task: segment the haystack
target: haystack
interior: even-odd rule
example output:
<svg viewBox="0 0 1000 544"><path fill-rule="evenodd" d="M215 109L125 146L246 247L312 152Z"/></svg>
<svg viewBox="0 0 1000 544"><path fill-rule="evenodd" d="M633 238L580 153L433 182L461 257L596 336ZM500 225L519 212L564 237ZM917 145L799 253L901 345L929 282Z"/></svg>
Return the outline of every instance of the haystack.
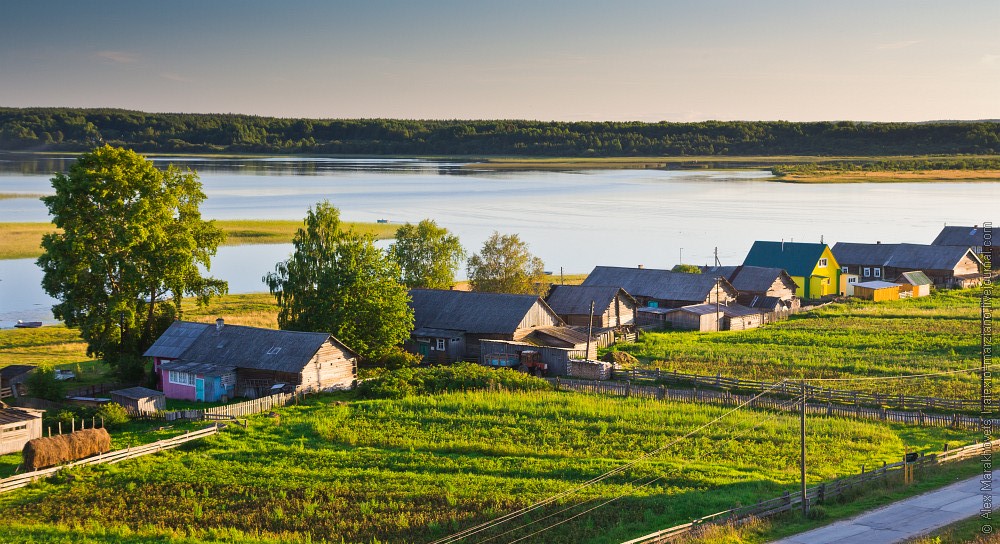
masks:
<svg viewBox="0 0 1000 544"><path fill-rule="evenodd" d="M81 430L69 434L30 440L24 447L22 454L24 468L32 471L73 461L109 451L111 447L111 438L107 431L102 428Z"/></svg>

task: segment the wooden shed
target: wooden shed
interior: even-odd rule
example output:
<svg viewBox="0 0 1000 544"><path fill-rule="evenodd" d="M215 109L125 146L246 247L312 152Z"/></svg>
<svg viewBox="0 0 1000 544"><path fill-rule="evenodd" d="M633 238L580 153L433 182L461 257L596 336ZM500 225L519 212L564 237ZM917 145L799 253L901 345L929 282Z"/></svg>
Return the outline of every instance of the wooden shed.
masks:
<svg viewBox="0 0 1000 544"><path fill-rule="evenodd" d="M142 387L133 387L131 388L116 390L110 392L110 397L112 401L122 406L131 413L135 413L146 414L166 410L166 395L162 392Z"/></svg>
<svg viewBox="0 0 1000 544"><path fill-rule="evenodd" d="M898 300L900 297L900 285L893 283L882 281L871 281L867 282L854 284L854 296L859 298L876 301L885 301Z"/></svg>
<svg viewBox="0 0 1000 544"><path fill-rule="evenodd" d="M22 408L0 408L0 455L20 452L28 441L42 436L42 411Z"/></svg>
<svg viewBox="0 0 1000 544"><path fill-rule="evenodd" d="M722 330L724 326L724 306L715 304L698 304L671 310L663 314L664 320L672 329L683 330L693 330L705 332Z"/></svg>
<svg viewBox="0 0 1000 544"><path fill-rule="evenodd" d="M933 282L927 275L920 271L914 271L900 274L896 281L900 286L900 291L903 296L916 297L929 296Z"/></svg>

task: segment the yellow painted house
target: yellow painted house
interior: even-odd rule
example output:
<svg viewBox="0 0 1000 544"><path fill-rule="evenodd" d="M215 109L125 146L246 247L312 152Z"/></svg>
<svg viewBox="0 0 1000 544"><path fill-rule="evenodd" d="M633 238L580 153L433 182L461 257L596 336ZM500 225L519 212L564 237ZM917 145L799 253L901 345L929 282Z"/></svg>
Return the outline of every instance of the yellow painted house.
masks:
<svg viewBox="0 0 1000 544"><path fill-rule="evenodd" d="M747 266L767 267L784 269L797 284L796 295L803 299L818 299L839 294L839 289L841 270L828 245L821 243L808 243L756 241L753 245L743 264Z"/></svg>

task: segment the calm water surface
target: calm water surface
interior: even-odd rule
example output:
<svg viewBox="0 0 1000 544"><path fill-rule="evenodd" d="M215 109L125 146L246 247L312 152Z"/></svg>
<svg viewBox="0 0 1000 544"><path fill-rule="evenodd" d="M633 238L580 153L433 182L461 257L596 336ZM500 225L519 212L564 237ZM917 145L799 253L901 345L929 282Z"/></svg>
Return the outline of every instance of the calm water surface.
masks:
<svg viewBox="0 0 1000 544"><path fill-rule="evenodd" d="M453 163L407 159L168 159L172 163L198 171L208 198L201 208L205 217L220 219L302 219L308 206L326 198L341 209L343 220L413 222L429 217L458 234L468 250L476 251L493 230L519 234L552 272L586 272L598 264L671 268L682 257L686 263L710 264L716 246L723 264L739 264L755 239L810 241L906 242L929 243L944 224L973 224L995 219L1000 183L932 183L805 185L768 182L765 171L584 170L559 172L488 172ZM30 260L0 261L0 326L9 326L15 319L52 320L47 308L52 304L39 287L40 273ZM222 247L214 263L211 274L229 281L232 293L265 291L261 277L290 252L290 245ZM50 193L51 172L67 169L71 159L0 160L0 193ZM0 199L0 221L47 221L45 207L35 199Z"/></svg>

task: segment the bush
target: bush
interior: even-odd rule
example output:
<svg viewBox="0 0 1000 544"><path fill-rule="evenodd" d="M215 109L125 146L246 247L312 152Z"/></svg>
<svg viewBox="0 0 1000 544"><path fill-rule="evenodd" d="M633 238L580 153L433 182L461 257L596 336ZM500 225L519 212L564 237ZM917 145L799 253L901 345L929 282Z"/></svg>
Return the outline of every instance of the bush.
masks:
<svg viewBox="0 0 1000 544"><path fill-rule="evenodd" d="M28 376L25 382L27 387L29 396L48 400L58 402L64 399L67 388L66 383L56 379L56 373L54 368L50 366L41 366Z"/></svg>
<svg viewBox="0 0 1000 544"><path fill-rule="evenodd" d="M398 347L394 347L386 354L379 358L377 365L392 370L403 368L414 367L418 366L422 361L421 356L410 353Z"/></svg>
<svg viewBox="0 0 1000 544"><path fill-rule="evenodd" d="M362 382L358 387L358 394L363 398L399 398L414 395L496 388L512 391L543 390L553 389L551 385L545 380L520 372L507 369L495 369L471 363L458 363L454 365L418 369L412 368L402 368L386 372L375 378Z"/></svg>
<svg viewBox="0 0 1000 544"><path fill-rule="evenodd" d="M118 426L123 425L129 422L130 418L125 408L119 404L112 402L102 405L96 412L96 417L102 419L105 426Z"/></svg>

